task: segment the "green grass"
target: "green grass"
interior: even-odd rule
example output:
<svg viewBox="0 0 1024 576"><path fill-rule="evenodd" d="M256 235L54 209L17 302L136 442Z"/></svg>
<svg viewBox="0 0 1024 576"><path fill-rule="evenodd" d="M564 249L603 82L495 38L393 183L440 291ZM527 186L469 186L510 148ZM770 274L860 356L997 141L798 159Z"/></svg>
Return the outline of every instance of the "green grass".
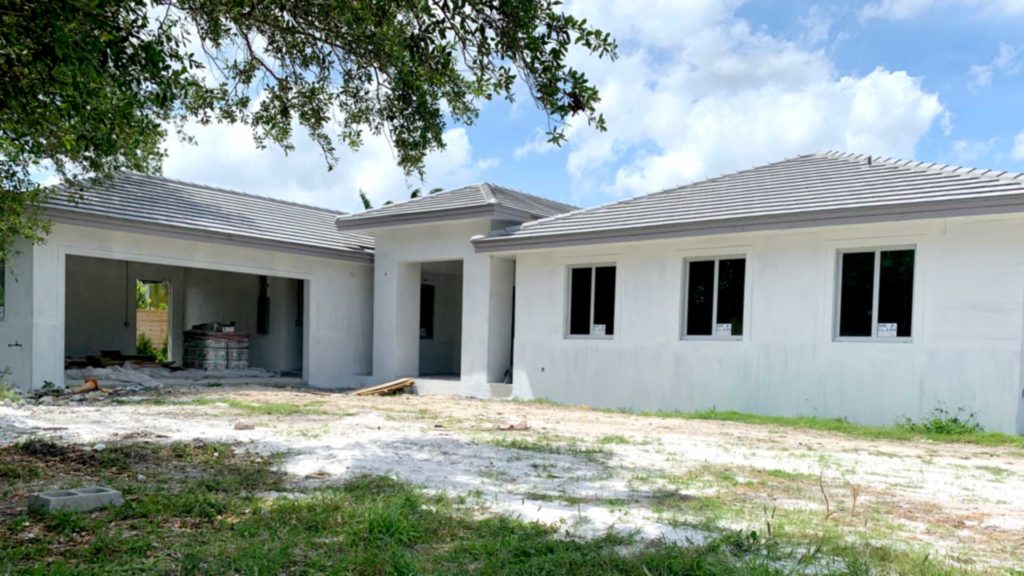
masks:
<svg viewBox="0 0 1024 576"><path fill-rule="evenodd" d="M19 401L21 398L20 394L8 383L0 380L0 402L6 401L13 402Z"/></svg>
<svg viewBox="0 0 1024 576"><path fill-rule="evenodd" d="M610 534L587 540L568 538L554 528L507 517L483 516L447 497L425 493L415 487L386 477L358 477L335 487L308 490L295 500L259 497L261 490L290 490L268 460L237 453L222 444L122 445L98 453L40 443L0 449L0 459L36 462L52 482L59 478L100 479L123 491L127 502L119 508L85 514L25 515L0 518L0 574L287 574L422 575L472 574L512 576L613 574L643 576L666 575L778 576L791 574L862 575L898 573L909 576L968 574L922 556L871 545L849 546L830 538L809 542L791 542L756 532L719 532L704 545L678 545L661 541L641 542L628 535Z"/></svg>
<svg viewBox="0 0 1024 576"><path fill-rule="evenodd" d="M870 426L853 423L841 418L823 418L811 416L798 416L790 417L758 415L732 411L710 410L689 412L669 411L647 412L626 412L632 414L668 418L677 418L693 420L710 420L817 430L838 433L857 438L893 440L929 440L937 442L966 443L987 446L1005 446L1024 448L1024 437L992 432L977 431L958 434L950 434L939 432L931 432L921 429L902 425L886 426Z"/></svg>

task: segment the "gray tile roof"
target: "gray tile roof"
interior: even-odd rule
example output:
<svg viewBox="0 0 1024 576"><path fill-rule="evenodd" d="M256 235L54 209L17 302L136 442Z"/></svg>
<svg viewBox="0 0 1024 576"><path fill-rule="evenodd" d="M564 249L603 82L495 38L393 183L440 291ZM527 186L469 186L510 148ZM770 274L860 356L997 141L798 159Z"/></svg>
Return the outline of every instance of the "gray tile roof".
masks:
<svg viewBox="0 0 1024 576"><path fill-rule="evenodd" d="M480 217L508 218L522 221L550 216L576 210L577 207L489 183L483 183L432 194L428 194L403 202L384 206L359 213L338 217L337 228L344 230L354 230L393 225L439 221L461 218Z"/></svg>
<svg viewBox="0 0 1024 576"><path fill-rule="evenodd" d="M530 222L473 240L479 251L495 251L546 245L586 244L844 222L889 220L945 214L951 211L1024 211L1024 175L892 159L881 160L867 156L830 152L802 156L622 201Z"/></svg>
<svg viewBox="0 0 1024 576"><path fill-rule="evenodd" d="M106 182L74 194L75 202L68 198L73 193L59 187L46 205L48 213L56 220L92 222L115 221L121 225L155 229L229 239L248 245L271 247L287 247L291 249L360 260L372 260L373 239L367 236L337 231L334 223L336 218L346 213L276 199L170 179L165 177L132 173L123 173Z"/></svg>

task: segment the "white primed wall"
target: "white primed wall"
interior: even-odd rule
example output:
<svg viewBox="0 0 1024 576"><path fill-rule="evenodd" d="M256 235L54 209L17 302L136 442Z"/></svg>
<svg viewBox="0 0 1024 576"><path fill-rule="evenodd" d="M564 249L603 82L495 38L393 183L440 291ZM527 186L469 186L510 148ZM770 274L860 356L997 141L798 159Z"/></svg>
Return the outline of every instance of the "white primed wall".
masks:
<svg viewBox="0 0 1024 576"><path fill-rule="evenodd" d="M22 387L40 387L45 381L62 382L65 332L65 270L68 256L86 256L173 267L187 267L197 283L205 282L208 289L227 278L210 270L305 280L307 310L304 324L309 327L302 347L304 376L311 385L321 387L351 387L361 385L371 370L373 265L231 245L60 224L55 224L46 244L25 249L16 264L20 280L15 291L8 290L10 322L0 322L0 365L18 366L19 376L11 380ZM271 282L271 315L280 314L280 322L290 321L294 327L294 307L280 305L288 290L299 290L297 283L291 288ZM256 284L252 289L250 307L238 293L242 286L226 287L225 297L241 301L237 314L244 317L243 308L252 310L254 327ZM172 292L179 310L187 309L181 280ZM295 348L285 348L280 362L282 366L294 362ZM26 344L19 354L8 352L7 343L16 339ZM153 270L134 264L141 277L152 279ZM291 331L282 336L294 343L296 336ZM187 325L192 315L187 312L181 326ZM205 315L194 309L195 318ZM236 273L230 277L242 282ZM218 316L228 313L214 310Z"/></svg>
<svg viewBox="0 0 1024 576"><path fill-rule="evenodd" d="M493 272L494 261L502 260L486 254L477 254L470 241L473 236L489 232L493 225L489 219L474 219L442 223L395 227L375 231L374 310L373 380L382 381L419 374L419 285L421 281L421 263L461 260L463 265L461 351L460 360L460 382L467 384L488 384L496 372L500 376L505 368L491 368L492 349L507 346L507 341L492 336L498 328L491 322L492 289L503 291L511 289L495 286L498 281L512 282L512 275ZM512 327L506 323L502 328L510 332Z"/></svg>
<svg viewBox="0 0 1024 576"><path fill-rule="evenodd" d="M518 255L514 392L515 396L638 410L695 410L713 408L768 414L844 417L863 423L890 424L902 416L922 417L940 405L973 411L989 430L1024 432L1021 427L1022 393L1021 363L1024 308L1024 216L1006 216L837 227L823 229L746 234L525 252ZM909 343L882 342L835 342L833 336L837 251L848 248L867 248L916 245L913 341ZM741 341L681 340L683 262L687 257L747 254L745 333ZM611 261L617 264L616 335L612 340L565 339L566 270L569 265Z"/></svg>

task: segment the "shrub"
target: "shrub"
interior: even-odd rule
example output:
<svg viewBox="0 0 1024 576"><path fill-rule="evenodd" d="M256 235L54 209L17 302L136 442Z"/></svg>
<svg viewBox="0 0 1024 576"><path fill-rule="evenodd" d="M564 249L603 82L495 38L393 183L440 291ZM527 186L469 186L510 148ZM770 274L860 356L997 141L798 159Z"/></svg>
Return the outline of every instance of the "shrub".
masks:
<svg viewBox="0 0 1024 576"><path fill-rule="evenodd" d="M908 417L897 423L897 427L910 432L935 435L952 436L964 436L983 432L983 428L976 420L976 413L968 413L961 407L956 409L955 413L941 406L934 409L931 415L918 421L914 421Z"/></svg>
<svg viewBox="0 0 1024 576"><path fill-rule="evenodd" d="M147 356L152 357L158 362L167 362L167 346L166 342L160 349L157 349L151 339L145 333L138 333L137 340L136 354L140 356Z"/></svg>

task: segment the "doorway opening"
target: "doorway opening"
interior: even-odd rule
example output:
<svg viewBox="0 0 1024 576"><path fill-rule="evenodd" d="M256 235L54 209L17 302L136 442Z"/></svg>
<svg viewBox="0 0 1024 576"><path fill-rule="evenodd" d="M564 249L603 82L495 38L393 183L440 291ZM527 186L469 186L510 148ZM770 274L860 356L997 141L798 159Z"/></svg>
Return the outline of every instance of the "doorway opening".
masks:
<svg viewBox="0 0 1024 576"><path fill-rule="evenodd" d="M419 319L419 376L459 379L461 371L463 275L463 261L424 262L420 267L421 273Z"/></svg>
<svg viewBox="0 0 1024 576"><path fill-rule="evenodd" d="M137 279L135 284L136 320L136 355L151 358L158 363L166 363L171 356L169 333L170 335L171 302L170 293L171 287L169 281L150 281Z"/></svg>

